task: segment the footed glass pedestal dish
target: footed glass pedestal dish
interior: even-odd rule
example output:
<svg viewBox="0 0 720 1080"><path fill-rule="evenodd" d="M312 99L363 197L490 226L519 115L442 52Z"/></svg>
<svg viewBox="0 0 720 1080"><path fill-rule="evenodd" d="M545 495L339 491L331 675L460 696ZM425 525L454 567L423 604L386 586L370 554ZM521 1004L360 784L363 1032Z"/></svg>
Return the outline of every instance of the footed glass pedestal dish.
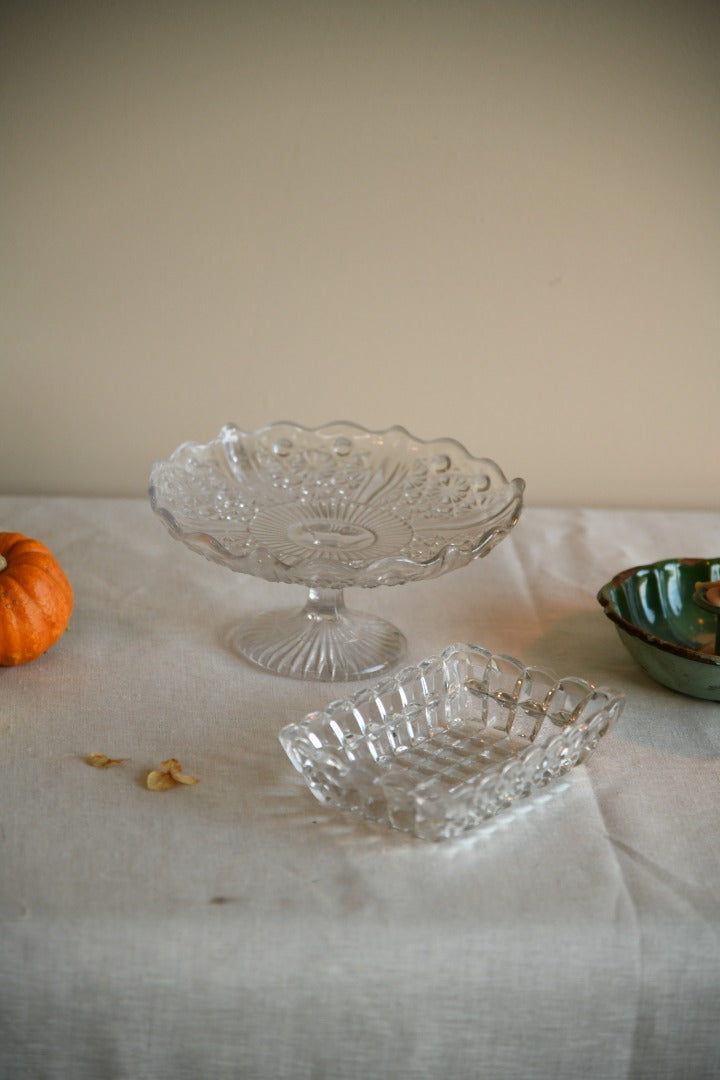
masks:
<svg viewBox="0 0 720 1080"><path fill-rule="evenodd" d="M274 581L302 585L308 589L307 603L298 611L271 611L243 620L231 634L230 644L241 656L274 673L297 678L343 681L379 675L397 664L405 652L405 638L393 624L376 616L345 608L344 588L394 585L435 577L488 554L516 524L522 507L524 480L507 480L495 461L472 456L458 441L446 438L428 442L414 438L401 426L374 432L346 422L310 429L284 421L250 432L227 424L209 444L185 442L167 459L154 464L148 488L152 507L174 536L196 552L231 569Z"/></svg>

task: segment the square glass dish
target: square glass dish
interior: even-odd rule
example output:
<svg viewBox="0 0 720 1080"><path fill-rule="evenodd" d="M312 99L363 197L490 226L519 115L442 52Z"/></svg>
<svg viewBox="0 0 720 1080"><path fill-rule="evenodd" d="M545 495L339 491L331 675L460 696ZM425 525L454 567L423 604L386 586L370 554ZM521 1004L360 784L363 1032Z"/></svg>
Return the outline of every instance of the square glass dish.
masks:
<svg viewBox="0 0 720 1080"><path fill-rule="evenodd" d="M574 677L560 679L546 671L471 644L453 644L442 653L404 670L281 729L278 737L286 753L317 799L326 805L355 813L425 839L440 840L463 835L567 773L587 758L618 717L624 704L623 694Z"/></svg>

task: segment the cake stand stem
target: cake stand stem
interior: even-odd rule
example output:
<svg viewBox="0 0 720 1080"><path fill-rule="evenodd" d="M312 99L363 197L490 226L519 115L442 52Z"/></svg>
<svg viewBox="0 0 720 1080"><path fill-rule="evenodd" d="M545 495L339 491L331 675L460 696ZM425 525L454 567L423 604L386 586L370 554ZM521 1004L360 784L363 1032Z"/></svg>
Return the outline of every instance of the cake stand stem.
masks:
<svg viewBox="0 0 720 1080"><path fill-rule="evenodd" d="M310 587L305 607L298 610L266 612L250 618L233 631L229 642L233 650L265 669L287 677L328 681L345 681L376 676L394 667L406 652L405 637L394 625L374 615L347 610L342 589Z"/></svg>
<svg viewBox="0 0 720 1080"><path fill-rule="evenodd" d="M328 621L339 621L346 611L343 589L326 589L308 588L308 599L303 610L308 618Z"/></svg>

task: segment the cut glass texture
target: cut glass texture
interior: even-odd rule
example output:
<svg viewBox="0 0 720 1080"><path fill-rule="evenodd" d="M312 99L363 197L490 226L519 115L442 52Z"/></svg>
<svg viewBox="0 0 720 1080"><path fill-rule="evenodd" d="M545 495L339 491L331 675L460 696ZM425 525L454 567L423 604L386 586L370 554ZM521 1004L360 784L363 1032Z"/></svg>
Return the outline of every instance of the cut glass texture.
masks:
<svg viewBox="0 0 720 1080"><path fill-rule="evenodd" d="M306 606L298 611L273 611L245 620L233 633L230 644L238 653L264 668L286 676L342 681L378 675L396 665L405 650L405 638L394 625L375 616L347 610L343 595L344 588L394 585L436 577L489 553L516 524L522 507L524 480L508 480L492 459L473 457L459 442L447 438L425 443L398 426L377 433L349 423L334 423L312 430L293 423L275 423L251 433L229 424L209 444L185 443L151 470L149 490L152 507L174 536L196 552L229 568L273 581L304 585L308 590Z"/></svg>
<svg viewBox="0 0 720 1080"><path fill-rule="evenodd" d="M458 644L377 684L283 728L278 737L289 758L319 802L431 840L461 836L559 779L587 758L618 717L624 703L621 693L575 678L559 679L549 671L525 666L514 658L493 654L477 645Z"/></svg>

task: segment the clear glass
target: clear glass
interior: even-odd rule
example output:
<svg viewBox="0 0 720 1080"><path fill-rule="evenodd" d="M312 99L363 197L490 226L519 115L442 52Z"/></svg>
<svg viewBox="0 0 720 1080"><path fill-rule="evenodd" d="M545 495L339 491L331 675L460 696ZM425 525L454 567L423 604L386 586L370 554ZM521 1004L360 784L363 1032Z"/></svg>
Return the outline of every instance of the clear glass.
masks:
<svg viewBox="0 0 720 1080"><path fill-rule="evenodd" d="M559 679L552 673L470 644L454 644L445 651L357 693L282 729L278 737L289 758L320 802L435 841L463 835L560 778L587 759L620 714L624 701L622 694L575 677Z"/></svg>
<svg viewBox="0 0 720 1080"><path fill-rule="evenodd" d="M231 636L231 644L240 654L271 671L292 677L342 681L373 676L394 666L405 652L405 638L391 623L346 609L342 589L400 584L438 576L488 554L516 524L522 507L524 480L508 480L493 460L474 457L458 442L448 438L425 443L398 426L377 433L349 423L334 423L312 430L293 423L275 423L251 433L229 424L209 444L185 443L151 470L149 489L151 505L174 536L195 551L231 569L275 581L304 585L309 591L307 605L299 611L265 613L245 621Z"/></svg>

